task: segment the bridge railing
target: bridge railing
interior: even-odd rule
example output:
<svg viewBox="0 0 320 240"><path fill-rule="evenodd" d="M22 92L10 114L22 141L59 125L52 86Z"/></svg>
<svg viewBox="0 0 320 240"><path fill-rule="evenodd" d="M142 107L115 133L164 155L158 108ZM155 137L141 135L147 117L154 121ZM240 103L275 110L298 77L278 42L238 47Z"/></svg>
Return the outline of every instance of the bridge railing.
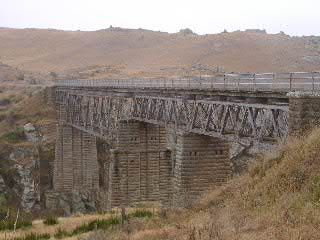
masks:
<svg viewBox="0 0 320 240"><path fill-rule="evenodd" d="M155 78L124 78L114 79L92 80L64 80L55 82L55 86L97 87L106 87L129 88L157 88L192 89L209 89L224 90L247 91L320 91L320 72L292 72L290 73L256 73L234 74L223 74L212 76L190 77Z"/></svg>

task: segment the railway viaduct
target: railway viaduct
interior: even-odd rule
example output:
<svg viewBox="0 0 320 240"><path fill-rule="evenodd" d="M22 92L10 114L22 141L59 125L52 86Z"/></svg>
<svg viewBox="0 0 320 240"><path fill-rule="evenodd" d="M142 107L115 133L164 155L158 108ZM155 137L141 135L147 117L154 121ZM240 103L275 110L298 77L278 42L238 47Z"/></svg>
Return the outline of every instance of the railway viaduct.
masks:
<svg viewBox="0 0 320 240"><path fill-rule="evenodd" d="M232 165L230 159L230 151L234 142L246 145L273 144L291 134L301 134L320 119L320 98L317 93L320 89L320 73L289 73L285 74L233 74L197 79L184 78L160 79L151 79L147 78L87 81L73 80L58 82L51 88L51 97L56 107L58 117L55 159L53 166L53 189L46 193L46 204L48 208L57 208L60 196L66 197L74 192L83 192L95 201L100 201L103 209L108 209L119 206L130 206L149 201L159 202L164 206L184 206L196 200L212 186L221 185L232 176ZM97 139L103 140L107 161L99 164L97 158Z"/></svg>

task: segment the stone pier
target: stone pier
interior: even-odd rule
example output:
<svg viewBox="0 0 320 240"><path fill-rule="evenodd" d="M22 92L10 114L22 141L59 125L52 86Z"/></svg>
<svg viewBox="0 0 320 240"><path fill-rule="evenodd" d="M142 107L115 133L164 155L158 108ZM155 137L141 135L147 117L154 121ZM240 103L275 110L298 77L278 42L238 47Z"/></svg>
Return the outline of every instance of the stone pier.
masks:
<svg viewBox="0 0 320 240"><path fill-rule="evenodd" d="M176 153L176 160L174 166L173 205L179 207L188 205L198 200L200 196L210 189L211 187L220 185L228 180L232 173L232 170L229 155L229 146L227 142L222 139L205 136L202 135L178 132L177 136Z"/></svg>
<svg viewBox="0 0 320 240"><path fill-rule="evenodd" d="M97 157L96 138L89 134L72 127L64 125L58 125L57 129L56 154L54 166L53 186L56 191L87 190L99 190L99 174Z"/></svg>
<svg viewBox="0 0 320 240"><path fill-rule="evenodd" d="M170 153L166 147L166 133L165 128L156 125L133 121L126 122L124 121L120 123L117 146L112 152L111 159L109 187L110 206L132 206L138 203L143 202L157 201L165 205L169 204L171 196L171 174L172 174Z"/></svg>
<svg viewBox="0 0 320 240"><path fill-rule="evenodd" d="M320 96L318 93L298 92L293 92L288 94L289 98L289 135L302 136L300 135L306 134L310 130L315 127L319 125L320 121Z"/></svg>
<svg viewBox="0 0 320 240"><path fill-rule="evenodd" d="M57 131L55 153L55 159L53 169L53 190L46 193L46 206L49 208L57 208L61 199L69 203L71 207L74 196L86 195L87 201L94 201L96 194L99 190L99 171L97 157L96 138L93 136L85 132L63 124L59 124L57 127Z"/></svg>

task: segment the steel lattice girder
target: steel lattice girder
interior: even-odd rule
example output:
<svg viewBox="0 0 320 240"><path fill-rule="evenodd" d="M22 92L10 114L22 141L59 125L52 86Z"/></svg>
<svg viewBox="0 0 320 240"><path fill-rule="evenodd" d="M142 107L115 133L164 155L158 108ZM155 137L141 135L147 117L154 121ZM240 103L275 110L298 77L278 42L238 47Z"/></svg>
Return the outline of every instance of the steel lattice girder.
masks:
<svg viewBox="0 0 320 240"><path fill-rule="evenodd" d="M57 103L65 106L66 111L65 118L61 120L75 127L109 140L115 140L117 135L117 129L121 120L134 120L163 125L169 124L179 130L218 137L248 138L261 141L286 137L288 132L288 106L258 104L204 100L188 100L176 98L145 96L126 97L110 96L100 96L85 94L74 93L65 91L57 91Z"/></svg>

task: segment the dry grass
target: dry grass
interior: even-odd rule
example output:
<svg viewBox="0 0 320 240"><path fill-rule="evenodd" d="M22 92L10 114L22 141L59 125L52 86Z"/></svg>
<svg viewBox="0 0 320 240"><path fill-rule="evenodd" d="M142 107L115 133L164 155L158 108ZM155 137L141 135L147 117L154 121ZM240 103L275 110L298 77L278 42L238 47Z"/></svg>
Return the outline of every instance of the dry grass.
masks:
<svg viewBox="0 0 320 240"><path fill-rule="evenodd" d="M58 218L58 224L52 225L47 226L49 225L44 224L42 219L37 220L33 221L32 227L30 228L17 230L16 233L8 232L0 232L0 239L5 239L6 235L8 240L13 239L16 237L22 237L31 232L39 234L45 234L47 233L53 236L54 234L59 228L67 231L71 231L77 227L85 223L87 223L98 218L101 219L106 219L110 217L110 214L106 214L102 215L93 214L91 215L79 215L70 217L66 217Z"/></svg>

